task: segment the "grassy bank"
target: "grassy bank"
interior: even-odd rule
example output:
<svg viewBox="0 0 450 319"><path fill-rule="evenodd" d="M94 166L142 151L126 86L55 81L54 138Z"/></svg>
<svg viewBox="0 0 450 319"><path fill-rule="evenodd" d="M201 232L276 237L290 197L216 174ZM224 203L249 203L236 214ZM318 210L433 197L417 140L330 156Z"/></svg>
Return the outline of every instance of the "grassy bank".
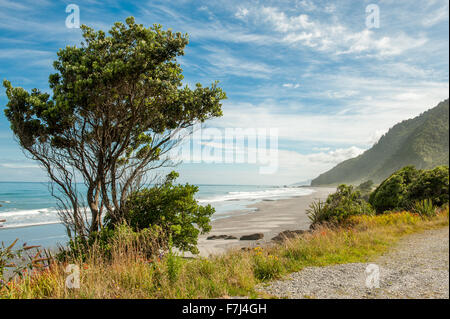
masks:
<svg viewBox="0 0 450 319"><path fill-rule="evenodd" d="M111 260L105 260L97 256L94 251L85 263L79 263L81 272L79 289L69 289L65 287L66 276L65 264L55 263L49 268L32 275L27 275L0 290L0 298L215 298L242 295L253 297L270 297L257 294L255 290L256 284L278 278L308 266L322 266L340 263L359 262L366 262L383 253L404 235L449 225L449 213L448 208L439 212L437 216L425 219L416 214L404 212L372 216L359 216L350 218L344 227L334 229L323 227L301 237L284 243L266 247L259 247L249 251L235 250L221 256L195 259L183 259L170 254L158 260L145 260L135 251L118 246L113 252Z"/></svg>

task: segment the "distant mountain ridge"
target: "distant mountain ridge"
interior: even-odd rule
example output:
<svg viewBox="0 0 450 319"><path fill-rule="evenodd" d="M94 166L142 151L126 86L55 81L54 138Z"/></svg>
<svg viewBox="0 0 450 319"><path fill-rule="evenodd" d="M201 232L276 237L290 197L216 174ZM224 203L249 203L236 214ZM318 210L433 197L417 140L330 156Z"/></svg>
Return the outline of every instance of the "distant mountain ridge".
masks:
<svg viewBox="0 0 450 319"><path fill-rule="evenodd" d="M403 121L395 125L385 134L380 139L374 146L357 157L344 161L311 181L311 186L335 185L343 183L350 184L358 184L369 179L377 183L381 182L395 171L405 166L412 165L419 169L428 169L436 166L449 164L449 100L447 99L436 106L414 118Z"/></svg>

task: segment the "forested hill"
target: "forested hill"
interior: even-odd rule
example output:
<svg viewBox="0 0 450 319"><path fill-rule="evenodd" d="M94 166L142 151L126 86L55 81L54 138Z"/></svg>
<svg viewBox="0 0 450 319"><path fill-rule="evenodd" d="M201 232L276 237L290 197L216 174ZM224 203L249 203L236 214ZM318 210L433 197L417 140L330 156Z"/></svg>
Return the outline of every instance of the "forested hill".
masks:
<svg viewBox="0 0 450 319"><path fill-rule="evenodd" d="M413 165L417 168L426 169L441 165L449 165L449 100L447 99L431 109L412 119L406 120L393 126L374 146L357 157L342 162L330 170L313 179L311 183L312 186L327 185L334 185L342 183L355 184L369 180L379 183L395 171L407 165Z"/></svg>

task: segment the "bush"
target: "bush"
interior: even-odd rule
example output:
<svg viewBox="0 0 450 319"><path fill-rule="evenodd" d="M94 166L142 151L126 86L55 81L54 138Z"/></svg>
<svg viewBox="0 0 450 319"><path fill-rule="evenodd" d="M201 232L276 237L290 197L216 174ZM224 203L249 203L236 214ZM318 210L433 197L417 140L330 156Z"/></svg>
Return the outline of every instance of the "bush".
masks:
<svg viewBox="0 0 450 319"><path fill-rule="evenodd" d="M408 206L408 189L412 183L416 180L420 173L412 166L406 166L393 174L380 184L370 196L369 201L378 213L394 209L401 209Z"/></svg>
<svg viewBox="0 0 450 319"><path fill-rule="evenodd" d="M411 209L415 202L426 199L430 199L434 205L440 206L448 202L449 197L448 193L449 177L448 167L444 166L440 166L430 170L417 170L412 166L406 166L393 174L379 185L370 196L369 201L372 206L376 209L377 213L382 213L389 210L396 210Z"/></svg>
<svg viewBox="0 0 450 319"><path fill-rule="evenodd" d="M159 227L152 227L137 231L133 230L131 227L124 223L114 227L110 225L101 229L100 231L91 233L87 241L76 237L69 242L68 247L61 247L56 257L60 261L71 261L76 260L81 261L85 261L92 257L110 259L114 254L119 255L122 253L134 253L144 258L150 258L160 254L168 249L167 242L167 237Z"/></svg>
<svg viewBox="0 0 450 319"><path fill-rule="evenodd" d="M436 214L436 208L433 204L433 202L429 199L424 199L426 200L418 201L414 204L413 211L414 212L424 217L434 217Z"/></svg>
<svg viewBox="0 0 450 319"><path fill-rule="evenodd" d="M329 195L325 203L317 202L312 203L307 211L307 214L311 221L313 227L317 224L328 222L326 223L336 224L341 222L351 215L373 214L373 208L365 200L361 198L361 193L353 188L354 187L343 184L338 186L337 191L334 193Z"/></svg>
<svg viewBox="0 0 450 319"><path fill-rule="evenodd" d="M418 201L427 199L431 199L432 203L437 206L441 206L449 202L449 168L446 166L439 166L431 170L424 170L417 179L411 186L409 190L409 199L413 201Z"/></svg>
<svg viewBox="0 0 450 319"><path fill-rule="evenodd" d="M283 270L283 266L280 262L278 257L272 255L264 256L257 254L254 258L254 266L253 270L256 278L262 281L266 281L271 280L278 278L282 274Z"/></svg>
<svg viewBox="0 0 450 319"><path fill-rule="evenodd" d="M167 176L166 181L161 185L139 191L132 194L127 201L127 205L126 222L136 231L148 228L157 227L161 229L168 237L172 238L173 246L183 251L189 251L193 253L198 253L197 242L199 234L208 232L211 228L210 224L210 218L215 211L210 205L204 206L199 205L194 196L198 189L198 187L188 184L184 185L173 185L173 181L178 177L177 173L173 172Z"/></svg>
<svg viewBox="0 0 450 319"><path fill-rule="evenodd" d="M320 200L316 201L318 202L315 201L310 204L309 209L306 210L306 213L311 222L312 225L318 224L322 221L327 220L327 216L328 210L325 209L325 203Z"/></svg>

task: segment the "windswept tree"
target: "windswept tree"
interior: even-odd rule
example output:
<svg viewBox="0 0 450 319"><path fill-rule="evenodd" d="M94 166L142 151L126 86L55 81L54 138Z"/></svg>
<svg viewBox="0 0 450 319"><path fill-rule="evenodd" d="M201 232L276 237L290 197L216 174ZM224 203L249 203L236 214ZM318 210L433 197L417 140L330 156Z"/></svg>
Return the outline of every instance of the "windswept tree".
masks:
<svg viewBox="0 0 450 319"><path fill-rule="evenodd" d="M5 112L15 136L27 155L41 164L51 180L53 193L58 199L59 213L70 232L82 238L101 228L102 217L107 213L110 220L120 222L124 215L128 196L142 186L146 176L152 175L151 170L170 164L169 151L179 142L179 132L191 128L194 124L222 115L221 100L226 98L225 93L214 83L209 87L203 87L198 83L194 89L182 85L182 70L176 59L184 54L184 49L188 42L188 35L163 30L158 24L148 28L136 23L133 17L128 17L125 24L116 22L107 35L104 31L96 31L86 26L82 26L83 41L80 47L74 46L59 50L54 66L56 73L50 75L49 80L52 96L37 89L28 92L21 87L13 87L8 80L3 83L9 100ZM78 182L84 183L86 187L82 192Z"/></svg>

